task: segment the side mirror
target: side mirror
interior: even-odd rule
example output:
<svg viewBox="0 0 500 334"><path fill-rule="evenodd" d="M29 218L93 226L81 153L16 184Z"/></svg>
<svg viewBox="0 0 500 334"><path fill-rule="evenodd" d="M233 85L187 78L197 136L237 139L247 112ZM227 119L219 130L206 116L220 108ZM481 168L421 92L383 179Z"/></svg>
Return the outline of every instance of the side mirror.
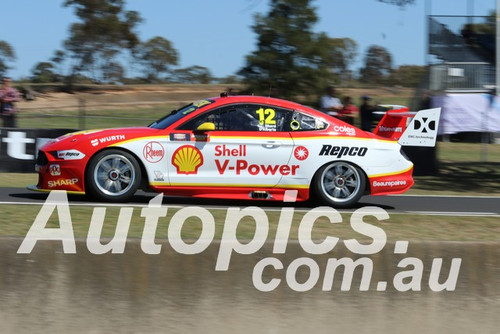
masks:
<svg viewBox="0 0 500 334"><path fill-rule="evenodd" d="M210 122L205 122L198 126L195 131L200 132L214 131L215 129L215 124Z"/></svg>

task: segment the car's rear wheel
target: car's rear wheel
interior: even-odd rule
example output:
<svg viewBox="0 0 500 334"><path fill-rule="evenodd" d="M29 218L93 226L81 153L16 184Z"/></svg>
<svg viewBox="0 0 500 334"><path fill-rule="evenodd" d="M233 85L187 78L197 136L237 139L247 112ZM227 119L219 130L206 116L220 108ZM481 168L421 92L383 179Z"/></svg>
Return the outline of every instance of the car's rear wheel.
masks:
<svg viewBox="0 0 500 334"><path fill-rule="evenodd" d="M343 208L351 206L357 202L364 193L366 185L366 178L363 172L357 167L347 162L337 161L323 166L317 173L313 182L313 188L318 199L325 204L335 207Z"/></svg>
<svg viewBox="0 0 500 334"><path fill-rule="evenodd" d="M119 150L105 150L95 155L90 161L86 173L86 182L88 193L93 197L99 200L114 202L121 202L129 200L134 194L140 185L141 177L141 169L136 159L129 153Z"/></svg>

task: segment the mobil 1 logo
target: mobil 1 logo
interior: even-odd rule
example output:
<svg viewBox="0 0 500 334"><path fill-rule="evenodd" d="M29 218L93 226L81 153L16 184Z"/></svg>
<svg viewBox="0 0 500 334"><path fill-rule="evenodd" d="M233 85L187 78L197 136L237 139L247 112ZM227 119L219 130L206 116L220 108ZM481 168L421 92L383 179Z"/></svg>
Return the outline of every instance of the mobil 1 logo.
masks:
<svg viewBox="0 0 500 334"><path fill-rule="evenodd" d="M351 146L353 147L345 146L323 145L321 150L319 154L321 156L331 156L335 157L339 159L345 156L358 156L362 157L366 155L368 148L366 147L361 147Z"/></svg>

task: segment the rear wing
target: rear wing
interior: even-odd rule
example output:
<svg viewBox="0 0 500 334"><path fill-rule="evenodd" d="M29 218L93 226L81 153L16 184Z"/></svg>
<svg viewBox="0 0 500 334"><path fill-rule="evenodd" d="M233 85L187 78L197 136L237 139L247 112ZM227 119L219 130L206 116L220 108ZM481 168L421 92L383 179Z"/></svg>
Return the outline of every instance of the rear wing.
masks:
<svg viewBox="0 0 500 334"><path fill-rule="evenodd" d="M374 134L396 141L403 146L415 146L434 147L437 137L437 132L440 116L441 108L436 108L423 110L416 112L409 111L405 106L397 109L392 109L383 113L384 115L374 131Z"/></svg>

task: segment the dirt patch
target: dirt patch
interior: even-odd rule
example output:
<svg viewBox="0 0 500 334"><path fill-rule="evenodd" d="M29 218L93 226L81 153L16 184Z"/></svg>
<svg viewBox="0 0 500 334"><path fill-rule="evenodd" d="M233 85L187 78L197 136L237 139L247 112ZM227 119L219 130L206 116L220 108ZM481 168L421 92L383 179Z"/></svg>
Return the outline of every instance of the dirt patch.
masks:
<svg viewBox="0 0 500 334"><path fill-rule="evenodd" d="M111 109L125 106L138 107L146 107L161 104L185 104L199 99L217 96L231 86L237 90L241 88L237 85L224 85L143 85L98 87L81 92L77 92L72 94L59 92L50 92L36 95L35 99L31 101L20 101L17 106L22 110L33 112L38 111L42 112L50 110L76 110L83 106L88 109ZM392 98L397 99L407 96L411 96L411 90L406 88L378 88L374 89L350 88L338 88L339 94L352 97L356 104L362 96L367 95L371 96L375 103Z"/></svg>

